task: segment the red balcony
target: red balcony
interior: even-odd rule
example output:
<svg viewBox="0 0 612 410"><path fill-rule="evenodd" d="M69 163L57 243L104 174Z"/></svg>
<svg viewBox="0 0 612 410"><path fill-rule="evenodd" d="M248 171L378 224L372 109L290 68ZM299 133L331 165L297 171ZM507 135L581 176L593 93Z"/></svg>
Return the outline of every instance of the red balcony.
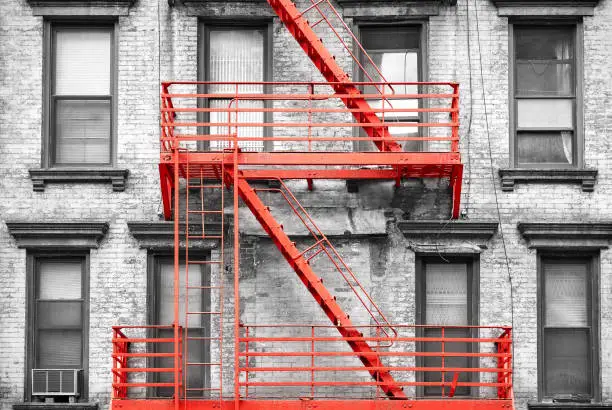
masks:
<svg viewBox="0 0 612 410"><path fill-rule="evenodd" d="M458 409L503 409L512 407L512 341L510 327L485 327L393 325L394 336L384 336L383 328L376 326L358 326L363 336L356 338L371 345L382 366L372 370L391 373L406 395L404 400L390 400L382 388L385 382L371 378L357 356L363 355L346 348L346 338L338 336L335 325L243 325L239 341L237 386L225 386L218 380L213 380L207 394L186 398L182 377L182 336L178 328L178 341L145 337L141 334L157 327L115 327L113 341L113 409L172 409L177 402L180 408L201 409L225 408L256 409L390 409L448 409L450 405ZM162 356L174 360L177 366L155 368L146 363ZM170 387L174 389L171 396L161 397L150 392L157 387ZM152 381L159 372L172 375L165 383ZM154 344L167 343L176 348L159 353ZM127 336L128 332L137 332L139 337ZM179 383L174 383L174 375L178 375Z"/></svg>
<svg viewBox="0 0 612 410"><path fill-rule="evenodd" d="M179 177L185 178L187 166L192 176L214 177L222 174L221 169L238 169L241 177L248 180L261 179L323 179L390 179L399 183L402 178L449 178L453 200L452 215L458 217L463 167L459 150L459 104L458 83L350 83L352 92L343 93L344 83L245 83L167 82L162 84L161 137L161 158L160 165L165 216L169 220L171 213L170 194L175 166ZM235 156L230 149L236 146L240 147Z"/></svg>

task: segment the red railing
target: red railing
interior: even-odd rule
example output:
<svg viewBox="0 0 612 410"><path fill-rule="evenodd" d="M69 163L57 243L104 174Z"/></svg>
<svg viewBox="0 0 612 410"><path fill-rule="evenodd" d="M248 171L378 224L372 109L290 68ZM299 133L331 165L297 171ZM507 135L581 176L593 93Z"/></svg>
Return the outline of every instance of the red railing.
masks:
<svg viewBox="0 0 612 410"><path fill-rule="evenodd" d="M246 83L212 82L163 82L162 86L161 103L161 152L170 152L176 147L204 151L223 151L236 135L243 151L369 151L368 145L356 143L381 141L389 136L404 147L404 151L459 152L459 84L448 82L352 82L363 92L356 94L340 94L332 91L338 83L316 82L268 82ZM351 100L365 100L370 104L360 108L349 108ZM377 133L380 137L367 136L362 130L369 128L389 131ZM374 112L380 121L366 120ZM198 146L194 141L205 142Z"/></svg>
<svg viewBox="0 0 612 410"><path fill-rule="evenodd" d="M157 332L165 330L174 330L174 326L170 325L148 326L113 326L113 351L112 355L113 399L123 399L128 398L129 389L145 389L137 394L139 398L146 398L148 394L146 389L168 388L176 390L181 390L182 386L180 382L182 373L182 353L183 349L182 330L179 326L179 338L171 337L154 337ZM161 373L174 374L174 380L161 382L152 380L151 375L158 375ZM173 359L172 366L156 366L154 359ZM178 383L175 382L177 373L179 375ZM151 396L157 396L157 392L152 392ZM161 344L168 347L160 349Z"/></svg>
<svg viewBox="0 0 612 410"><path fill-rule="evenodd" d="M374 350L368 354L378 356L385 366L369 370L389 371L394 375L396 384L404 388L408 397L421 398L442 397L447 398L458 397L512 399L512 344L510 327L466 326L438 326L392 325L400 334L393 338L383 335L379 326L356 326L365 336L351 339L366 341ZM278 397L290 397L327 398L345 389L350 397L385 398L381 391L382 381L373 380L359 363L358 356L365 354L345 349L347 338L334 335L335 327L322 325L243 325L240 356L241 360L241 396L250 399ZM393 342L392 348L388 347Z"/></svg>

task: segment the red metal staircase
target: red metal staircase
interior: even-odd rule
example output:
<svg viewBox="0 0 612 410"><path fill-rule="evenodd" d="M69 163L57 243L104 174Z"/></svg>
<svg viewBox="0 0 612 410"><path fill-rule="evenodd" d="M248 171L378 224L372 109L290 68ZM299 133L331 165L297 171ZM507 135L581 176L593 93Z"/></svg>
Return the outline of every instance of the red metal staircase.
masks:
<svg viewBox="0 0 612 410"><path fill-rule="evenodd" d="M193 82L162 83L160 172L165 219L175 219L175 299L174 348L174 369L156 369L147 365L130 367L128 358L153 358L152 353L131 353L128 341L168 343L167 339L147 339L125 335L138 327L117 327L114 334L114 391L113 410L168 410L217 408L255 410L272 408L295 409L394 409L419 407L430 410L448 409L448 402L417 397L419 387L441 386L442 398L451 399L457 387L490 389L492 394L452 400L461 409L500 410L512 407L511 329L507 327L484 327L476 329L491 335L467 339L443 337L415 337L415 325L392 325L283 180L306 180L311 190L314 180L390 180L398 182L405 178L448 178L452 192L451 217L458 218L463 168L459 151L459 99L457 83L418 83L419 87L430 87L452 91L411 95L398 93L377 68L329 0L310 0L310 6L300 12L292 0L267 0L281 20L327 82L315 83L260 83L266 94L241 91L242 84L234 83L234 91L221 94L202 93L209 83ZM279 325L277 335L255 335L256 330L272 326L241 324L239 268L240 253L239 198L251 212L328 318L332 325ZM234 274L233 316L234 336L233 396L223 394L224 271L228 268L224 261L226 234L221 221L221 232L211 232L210 216L224 217L224 190L233 190L233 244ZM207 264L218 281L190 287L218 290L217 306L210 306L205 310L191 310L186 296L184 328L178 324L179 260L186 262L185 295L189 294L189 263ZM309 263L319 255L332 265L368 313L369 324L354 323ZM276 205L282 198L309 234L312 244L300 251L259 194L263 191L278 194ZM312 29L324 22L370 82L353 82ZM173 370L174 381L163 386L174 386L174 397L168 400L130 400L130 389L159 387L149 374ZM287 397L253 400L249 387L289 387L306 386L311 388L308 400ZM384 118L387 112L400 113L393 105L394 100L434 100L429 108L403 108L404 114L427 113L434 118L425 123ZM318 387L340 388L346 385L376 389L369 396L346 400L316 400L315 391ZM203 363L190 361L185 343L200 340L219 342L218 360ZM189 387L186 368L193 367L219 369L210 386ZM190 255L189 240L217 240L216 258ZM310 366L257 365L256 359L286 357L310 358ZM189 316L217 320L215 332L199 334L189 330ZM248 152L240 149L239 141L269 142L285 148L271 152ZM481 367L453 368L445 364L445 357L483 358ZM286 374L310 372L310 381L250 378L252 374ZM315 380L319 375L356 373L364 369L368 380ZM431 144L435 149L424 152L405 152L399 142L416 140ZM355 364L317 365L317 358L357 358L365 367L356 369ZM379 152L347 152L346 145L363 140L373 141ZM419 367L406 358L441 357L441 367ZM402 137L390 135L392 129L407 127L429 130L416 136ZM459 342L485 346L464 352L446 351L446 344ZM216 189L220 189L220 207L206 209L204 201ZM344 40L350 38L372 66L369 71ZM261 128L261 136L239 137L240 127ZM274 180L280 187L254 189L254 180ZM351 351L327 351L324 346L337 342L346 342ZM227 107L202 107L200 102L215 99L228 101ZM438 382L425 381L417 375L433 371L442 374ZM282 335L282 330L305 328L310 332L308 336ZM441 344L441 351L419 351L417 345ZM261 113L263 119L246 121L243 113ZM308 343L310 351L294 351L293 343ZM130 381L126 375L144 374L148 380ZM335 116L333 122L315 122L314 117ZM458 380L459 373L477 376L467 382ZM316 335L325 330L340 332L340 336ZM243 102L266 101L259 109ZM201 149L214 141L218 151ZM199 398L188 397L190 392L207 392ZM374 110L368 101L383 102ZM190 216L202 219L192 226ZM444 374L455 374L451 383ZM334 18L341 23L338 29L333 25ZM202 199L193 204L189 196ZM172 86L183 87L173 94ZM185 228L181 228L181 218L185 218ZM317 16L313 24L307 17ZM281 351L272 350L280 343ZM438 136L440 130L451 131Z"/></svg>

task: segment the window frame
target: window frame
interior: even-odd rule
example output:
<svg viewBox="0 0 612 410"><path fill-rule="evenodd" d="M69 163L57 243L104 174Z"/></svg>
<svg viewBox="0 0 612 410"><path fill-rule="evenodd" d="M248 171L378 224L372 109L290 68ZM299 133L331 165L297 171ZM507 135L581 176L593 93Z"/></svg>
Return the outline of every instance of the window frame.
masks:
<svg viewBox="0 0 612 410"><path fill-rule="evenodd" d="M42 168L51 169L71 168L76 169L99 168L111 168L116 166L117 148L117 126L118 106L117 102L118 88L118 22L116 18L76 19L66 19L57 18L44 20L43 97L43 141L41 153ZM111 36L111 59L110 63L111 71L109 88L110 94L106 96L89 96L85 95L67 96L54 96L55 82L55 64L56 60L55 45L55 35L57 29L76 28L109 29ZM73 99L110 100L110 132L109 163L79 163L57 164L55 158L56 145L55 134L56 121L54 108L56 99L62 100L68 98Z"/></svg>
<svg viewBox="0 0 612 410"><path fill-rule="evenodd" d="M428 20L414 19L392 19L388 20L372 19L356 19L352 25L353 33L362 45L364 29L401 27L414 28L418 29L419 41L419 48L416 50L419 58L418 71L418 82L427 81L428 75L428 39L429 27ZM353 68L352 77L360 81L367 81L358 65L354 61ZM365 151L370 143L369 141L354 141L353 148L354 151ZM418 120L413 122L420 123L428 122L429 113L418 113ZM362 53L358 46L354 45L353 52L363 66ZM428 129L423 127L417 129L419 137L428 137ZM427 99L418 99L419 108L427 108L429 105ZM354 129L353 136L365 137L366 135L359 129ZM421 141L421 152L427 151L427 141ZM418 86L418 93L423 93L423 86ZM408 121L411 119L400 117L399 121ZM403 141L407 143L410 141Z"/></svg>
<svg viewBox="0 0 612 410"><path fill-rule="evenodd" d="M599 252L555 251L544 250L537 253L537 345L538 357L537 361L538 367L538 401L554 399L553 395L547 395L545 391L545 378L546 374L545 363L544 332L545 314L544 297L545 285L544 264L549 260L585 261L589 277L590 301L587 311L590 316L590 327L591 347L589 352L590 356L590 369L592 390L591 395L591 402L601 402L601 387L599 344L600 334L599 317L600 261ZM564 329L572 329L571 326Z"/></svg>
<svg viewBox="0 0 612 410"><path fill-rule="evenodd" d="M26 270L27 274L26 287L27 296L26 311L26 348L24 401L32 401L32 382L31 373L37 361L36 347L38 335L38 323L36 319L37 295L39 280L40 264L42 260L56 260L60 261L75 260L80 260L81 266L82 306L82 370L79 382L80 392L77 402L84 402L88 401L89 385L89 340L90 292L89 288L90 270L90 258L89 251L76 250L72 251L52 252L28 252L26 258Z"/></svg>
<svg viewBox="0 0 612 410"><path fill-rule="evenodd" d="M480 291L480 259L479 254L417 254L415 260L415 324L420 325L425 324L425 283L426 267L427 263L463 263L467 264L468 286L469 291L468 298L469 315L472 323L468 326L478 326L480 318L479 315ZM466 396L455 396L458 397L477 397L479 393L479 387L469 387L470 394ZM416 367L424 367L424 357L416 357ZM479 357L474 357L470 362L470 367L479 367ZM421 382L425 381L423 372L416 372L416 381ZM417 397L423 397L425 388L422 386L417 386ZM479 373L470 373L472 383L479 381ZM415 333L417 337L424 337L423 328L417 327ZM422 342L417 342L415 347L417 352L424 350ZM478 329L474 328L470 332L470 336L475 338L478 337ZM472 348L478 349L478 346L472 345Z"/></svg>
<svg viewBox="0 0 612 410"><path fill-rule="evenodd" d="M167 262L174 263L174 256L171 249L160 251L148 251L147 260L147 324L159 324L159 302L161 270L162 263ZM211 337L212 323L210 315L201 315L205 325L198 329L202 329L203 337ZM202 297L202 311L210 311L212 290L207 291L203 290ZM189 251L190 259L206 260L210 260L210 252L194 251ZM210 367L203 366L206 370L203 377L205 386L210 387L212 380ZM211 358L211 349L210 342L207 350L203 347L203 362L210 362ZM159 379L159 373L151 373L147 375L147 382L157 382ZM152 338L159 337L157 329L147 329L147 337ZM148 387L147 390L147 396L152 397L157 397L157 388ZM147 367L155 367L154 358L147 358ZM181 264L185 264L185 259L184 252L181 252L179 260ZM151 352L156 352L157 344L151 344ZM209 282L201 286L210 286L210 274L207 278ZM206 397L210 392L203 391L202 396ZM208 265L200 265L210 267L209 263Z"/></svg>
<svg viewBox="0 0 612 410"><path fill-rule="evenodd" d="M510 21L508 25L509 29L509 49L508 56L510 69L508 70L509 80L509 122L510 144L510 163L513 168L540 169L579 169L584 167L584 129L583 92L584 86L583 82L584 58L583 24L581 19L568 18L537 20L516 18ZM515 28L517 26L537 28L542 27L571 27L573 31L574 48L573 67L573 80L574 90L573 97L559 96L517 96L516 53ZM573 120L574 126L572 130L572 160L571 164L557 163L519 163L518 148L518 122L517 107L519 99L574 99L572 104L574 116ZM564 131L560 128L529 128L524 130L527 132L532 131L536 132L547 131Z"/></svg>
<svg viewBox="0 0 612 410"><path fill-rule="evenodd" d="M263 61L264 77L263 81L271 83L273 76L273 21L269 18L237 19L216 19L210 20L204 19L200 19L198 23L198 71L197 76L200 81L207 81L210 77L209 73L210 47L210 31L216 29L224 30L257 29L262 29L264 36L263 45L264 51ZM274 150L274 141L266 140L263 143L263 152L270 152ZM210 149L210 141L197 141L198 150L207 151ZM197 118L197 122L209 122L210 113L198 113ZM264 112L264 122L269 123L273 123L273 113L269 112ZM208 101L205 99L198 99L197 104L198 108L208 108ZM272 137L272 127L264 127L263 137ZM206 85L202 85L198 87L198 93L208 93ZM208 134L207 127L198 127L198 134ZM272 108L272 102L264 99L264 108ZM268 84L263 87L263 94L270 93L271 88Z"/></svg>

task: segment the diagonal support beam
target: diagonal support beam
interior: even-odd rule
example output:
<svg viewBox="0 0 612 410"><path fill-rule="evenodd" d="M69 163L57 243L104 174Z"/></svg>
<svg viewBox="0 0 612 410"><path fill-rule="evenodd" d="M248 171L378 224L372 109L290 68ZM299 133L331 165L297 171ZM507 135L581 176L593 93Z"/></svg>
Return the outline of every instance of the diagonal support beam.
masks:
<svg viewBox="0 0 612 410"><path fill-rule="evenodd" d="M284 257L330 320L335 325L342 336L349 338L359 338L364 336L353 325L350 319L324 285L321 279L314 272L304 257L290 239L281 226L245 179L240 178L234 188L238 190L240 197L251 211ZM403 399L407 398L401 387L397 385L389 371L378 369L385 366L366 341L360 340L351 340L346 341L355 352L367 353L358 357L375 380L381 382L381 389L388 397L396 399Z"/></svg>

